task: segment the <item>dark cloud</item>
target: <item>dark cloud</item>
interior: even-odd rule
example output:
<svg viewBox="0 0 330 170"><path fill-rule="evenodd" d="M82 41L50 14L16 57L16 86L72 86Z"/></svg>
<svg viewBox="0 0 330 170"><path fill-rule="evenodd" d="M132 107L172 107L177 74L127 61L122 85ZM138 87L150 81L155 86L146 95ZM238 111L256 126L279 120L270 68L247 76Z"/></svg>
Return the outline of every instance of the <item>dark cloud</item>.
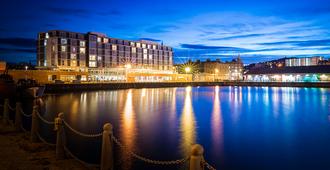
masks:
<svg viewBox="0 0 330 170"><path fill-rule="evenodd" d="M251 50L243 48L232 47L222 46L210 46L199 44L180 44L181 48L192 49L205 50L209 50L226 51L231 51L246 52L251 51Z"/></svg>
<svg viewBox="0 0 330 170"><path fill-rule="evenodd" d="M226 40L236 39L243 38L258 37L268 35L266 34L247 34L245 35L229 36L229 37L213 38L207 39L211 41Z"/></svg>
<svg viewBox="0 0 330 170"><path fill-rule="evenodd" d="M145 29L146 32L151 33L162 33L169 32L171 30L178 28L177 26L173 25L154 25L156 26L152 26Z"/></svg>
<svg viewBox="0 0 330 170"><path fill-rule="evenodd" d="M98 11L94 11L86 9L78 8L71 8L53 7L48 7L45 9L49 12L56 14L64 15L65 16L74 16L83 17L87 17L91 15L107 16L114 15L119 15L122 13L116 10Z"/></svg>
<svg viewBox="0 0 330 170"><path fill-rule="evenodd" d="M150 38L140 38L137 40L144 40L156 42L161 42L161 40Z"/></svg>
<svg viewBox="0 0 330 170"><path fill-rule="evenodd" d="M277 42L263 43L258 43L258 45L264 45L268 46L279 45L290 45L303 47L316 46L330 46L330 39L325 39L321 40L314 40L298 41L281 41Z"/></svg>
<svg viewBox="0 0 330 170"><path fill-rule="evenodd" d="M28 53L35 54L36 53L36 49L32 49L18 48L8 48L0 47L0 54L13 54L24 53Z"/></svg>
<svg viewBox="0 0 330 170"><path fill-rule="evenodd" d="M35 39L27 38L19 38L13 37L15 38L0 38L0 45L11 46L19 47L30 48L36 48L36 41Z"/></svg>

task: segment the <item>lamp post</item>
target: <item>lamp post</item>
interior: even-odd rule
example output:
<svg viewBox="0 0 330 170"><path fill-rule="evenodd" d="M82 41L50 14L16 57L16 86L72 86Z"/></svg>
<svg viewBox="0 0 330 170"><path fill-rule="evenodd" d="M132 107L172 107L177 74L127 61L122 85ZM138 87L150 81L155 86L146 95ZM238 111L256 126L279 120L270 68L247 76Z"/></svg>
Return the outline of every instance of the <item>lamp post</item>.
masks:
<svg viewBox="0 0 330 170"><path fill-rule="evenodd" d="M28 66L25 66L25 80L27 80L27 74Z"/></svg>
<svg viewBox="0 0 330 170"><path fill-rule="evenodd" d="M131 69L132 65L131 67L131 64L125 64L124 68L125 66L125 74L126 82L128 82L128 69Z"/></svg>

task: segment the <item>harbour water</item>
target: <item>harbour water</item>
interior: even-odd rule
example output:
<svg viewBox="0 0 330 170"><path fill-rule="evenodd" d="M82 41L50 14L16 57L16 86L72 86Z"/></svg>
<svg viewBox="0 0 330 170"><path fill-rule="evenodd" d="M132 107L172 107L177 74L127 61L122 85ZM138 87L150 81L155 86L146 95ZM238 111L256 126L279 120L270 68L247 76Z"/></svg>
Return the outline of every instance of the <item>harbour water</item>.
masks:
<svg viewBox="0 0 330 170"><path fill-rule="evenodd" d="M211 87L191 87L134 89L51 94L43 97L43 116L51 121L57 113L64 112L65 118L74 128L86 133L97 133L101 131L104 123L110 122L114 128L114 135L130 150L149 158L161 160L170 160L179 159L189 155L191 144L198 143L202 145L205 151L204 156L207 161L218 169L224 170L259 169L330 169L330 89L322 88L261 87L236 87L232 86L222 87L215 86ZM84 138L74 134L68 130L66 134L68 147L78 157L90 163L98 163L100 155L101 138ZM131 157L120 148L116 147L115 157L116 161L116 169L183 169L185 165L181 166L166 167L146 164ZM56 140L51 126L41 125L41 134L50 141Z"/></svg>

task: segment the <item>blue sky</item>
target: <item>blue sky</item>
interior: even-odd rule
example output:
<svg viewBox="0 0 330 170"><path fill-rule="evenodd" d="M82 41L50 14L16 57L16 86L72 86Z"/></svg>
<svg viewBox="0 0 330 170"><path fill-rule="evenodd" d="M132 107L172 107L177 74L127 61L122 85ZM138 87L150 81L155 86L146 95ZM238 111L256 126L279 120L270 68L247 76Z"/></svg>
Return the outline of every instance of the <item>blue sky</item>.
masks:
<svg viewBox="0 0 330 170"><path fill-rule="evenodd" d="M56 29L75 31L84 33L90 31L102 32L112 37L134 40L143 39L155 40L175 48L175 62L183 62L189 59L199 59L204 60L208 58L214 59L219 58L224 61L229 60L240 54L245 63L249 63L270 60L287 56L306 56L321 55L329 58L330 52L330 0L288 0L284 1L274 0L205 0L201 1L193 0L166 0L162 1L156 0L150 1L140 0L120 1L108 0L100 1L72 0L68 1L60 0L53 1L3 0L0 9L0 59L12 62L27 61L35 62L35 41L38 32Z"/></svg>

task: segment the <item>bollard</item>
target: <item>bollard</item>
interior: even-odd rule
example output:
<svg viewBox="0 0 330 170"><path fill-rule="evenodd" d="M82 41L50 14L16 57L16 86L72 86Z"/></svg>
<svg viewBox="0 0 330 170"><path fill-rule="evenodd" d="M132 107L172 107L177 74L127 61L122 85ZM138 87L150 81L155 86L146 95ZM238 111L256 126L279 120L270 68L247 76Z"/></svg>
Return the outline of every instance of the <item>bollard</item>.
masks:
<svg viewBox="0 0 330 170"><path fill-rule="evenodd" d="M21 107L21 103L19 102L17 102L16 105L15 121L15 128L18 132L19 131L21 130L22 122L22 118L21 113L20 113L22 109Z"/></svg>
<svg viewBox="0 0 330 170"><path fill-rule="evenodd" d="M38 118L37 114L38 110L38 107L39 106L35 105L33 107L32 117L31 132L31 142L37 142L38 140L38 134L37 136L38 130Z"/></svg>
<svg viewBox="0 0 330 170"><path fill-rule="evenodd" d="M101 158L100 169L103 170L113 170L113 140L111 136L113 135L113 129L111 124L110 123L106 123L103 127L102 144Z"/></svg>
<svg viewBox="0 0 330 170"><path fill-rule="evenodd" d="M55 125L54 130L57 131L56 146L56 159L60 160L65 158L65 152L64 148L65 140L63 124L62 120L64 115L63 113L59 113L57 118L55 118Z"/></svg>
<svg viewBox="0 0 330 170"><path fill-rule="evenodd" d="M190 160L190 170L203 170L202 164L203 154L204 150L202 146L198 144L196 144L192 146Z"/></svg>
<svg viewBox="0 0 330 170"><path fill-rule="evenodd" d="M4 105L3 108L4 106L3 115L3 123L5 124L9 124L9 99L5 99Z"/></svg>

